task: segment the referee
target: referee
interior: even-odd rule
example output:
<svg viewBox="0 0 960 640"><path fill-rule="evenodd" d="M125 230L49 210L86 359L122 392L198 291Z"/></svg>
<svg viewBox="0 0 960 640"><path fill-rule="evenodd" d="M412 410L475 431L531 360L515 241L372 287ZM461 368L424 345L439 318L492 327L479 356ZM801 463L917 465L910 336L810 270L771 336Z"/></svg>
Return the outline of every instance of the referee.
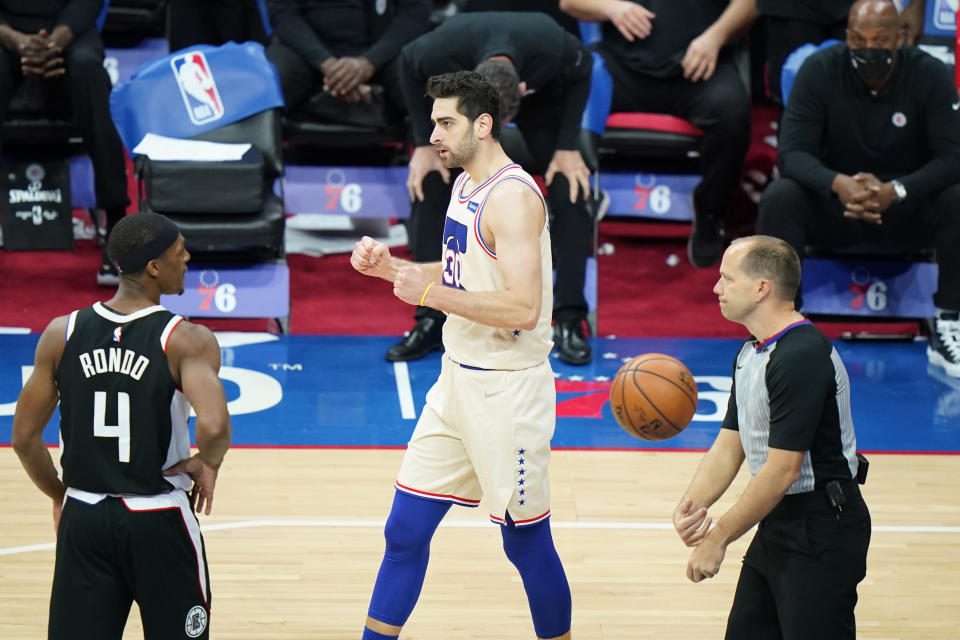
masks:
<svg viewBox="0 0 960 640"><path fill-rule="evenodd" d="M720 433L702 461L673 515L674 526L683 541L694 549L687 566L687 577L695 583L718 574L728 544L759 523L758 530L746 553L726 630L726 639L780 638L787 640L855 638L856 587L865 576L867 551L871 533L870 515L857 484L866 477L866 465L860 466L851 415L849 380L844 365L830 341L795 309L793 301L801 276L800 258L788 243L765 235L737 239L724 253L715 289L723 316L746 327L754 338L742 345L734 363L732 392ZM745 458L753 477L735 504L714 523L707 511L732 483Z"/></svg>

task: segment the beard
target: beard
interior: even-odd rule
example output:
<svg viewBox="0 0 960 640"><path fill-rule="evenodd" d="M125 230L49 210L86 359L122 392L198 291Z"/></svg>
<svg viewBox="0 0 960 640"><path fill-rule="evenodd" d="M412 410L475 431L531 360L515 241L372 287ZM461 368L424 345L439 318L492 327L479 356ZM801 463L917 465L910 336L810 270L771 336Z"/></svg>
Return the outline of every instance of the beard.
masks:
<svg viewBox="0 0 960 640"><path fill-rule="evenodd" d="M447 148L448 154L442 161L446 168L462 168L473 159L479 147L479 140L474 134L472 129L468 129L460 140L457 149Z"/></svg>

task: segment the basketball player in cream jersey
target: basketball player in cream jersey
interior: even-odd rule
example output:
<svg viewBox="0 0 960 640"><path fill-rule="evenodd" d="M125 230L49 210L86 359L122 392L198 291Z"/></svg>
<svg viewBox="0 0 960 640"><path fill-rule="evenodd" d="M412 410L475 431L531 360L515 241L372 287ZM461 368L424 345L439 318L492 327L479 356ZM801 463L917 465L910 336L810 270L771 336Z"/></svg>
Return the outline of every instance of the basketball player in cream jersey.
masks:
<svg viewBox="0 0 960 640"><path fill-rule="evenodd" d="M550 239L544 200L534 181L506 156L499 142L501 122L498 94L477 72L465 71L431 77L426 92L434 99L432 143L446 166L465 169L455 184L447 213L443 239L443 260L439 263L415 264L392 257L387 246L366 236L356 244L350 262L359 272L393 282L395 296L412 305L425 304L449 314L442 333L445 349L440 376L427 395L426 406L413 433L397 479L394 502L385 528L386 550L371 600L363 640L396 639L417 601L424 578L432 534L452 504L477 507L482 497L491 520L500 526L505 554L520 571L538 639L570 639L571 601L567 580L552 541L549 523L549 443L555 427L555 385L549 361L552 300Z"/></svg>

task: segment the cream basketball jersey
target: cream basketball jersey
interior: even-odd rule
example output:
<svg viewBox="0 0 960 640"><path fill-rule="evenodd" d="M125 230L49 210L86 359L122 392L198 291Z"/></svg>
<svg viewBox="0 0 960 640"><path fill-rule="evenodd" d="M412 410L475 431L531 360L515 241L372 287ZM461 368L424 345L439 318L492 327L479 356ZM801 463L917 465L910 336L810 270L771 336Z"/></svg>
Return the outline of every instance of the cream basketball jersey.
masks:
<svg viewBox="0 0 960 640"><path fill-rule="evenodd" d="M532 330L494 327L477 323L455 314L449 314L443 328L443 342L447 355L459 364L486 369L517 370L536 366L546 359L552 347L550 328L552 309L552 262L549 229L546 220L539 238L541 268L541 306L537 326ZM488 247L481 235L480 223L487 197L497 185L506 180L518 180L529 186L541 199L546 217L546 204L538 187L531 177L515 163L504 167L488 180L468 193L463 192L469 175L464 171L456 180L446 216L443 241L442 284L470 292L505 291L505 283L497 264L497 254Z"/></svg>

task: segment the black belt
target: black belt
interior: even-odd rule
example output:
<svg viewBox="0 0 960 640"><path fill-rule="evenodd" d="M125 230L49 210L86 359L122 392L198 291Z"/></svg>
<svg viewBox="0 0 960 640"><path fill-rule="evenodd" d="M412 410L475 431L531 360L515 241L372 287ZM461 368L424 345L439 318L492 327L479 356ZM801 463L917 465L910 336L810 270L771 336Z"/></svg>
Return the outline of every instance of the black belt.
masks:
<svg viewBox="0 0 960 640"><path fill-rule="evenodd" d="M768 514L768 518L788 517L809 509L832 511L836 509L832 504L826 488L822 486L809 492L785 495L773 510ZM855 479L837 480L848 505L856 504L862 501L859 485Z"/></svg>

